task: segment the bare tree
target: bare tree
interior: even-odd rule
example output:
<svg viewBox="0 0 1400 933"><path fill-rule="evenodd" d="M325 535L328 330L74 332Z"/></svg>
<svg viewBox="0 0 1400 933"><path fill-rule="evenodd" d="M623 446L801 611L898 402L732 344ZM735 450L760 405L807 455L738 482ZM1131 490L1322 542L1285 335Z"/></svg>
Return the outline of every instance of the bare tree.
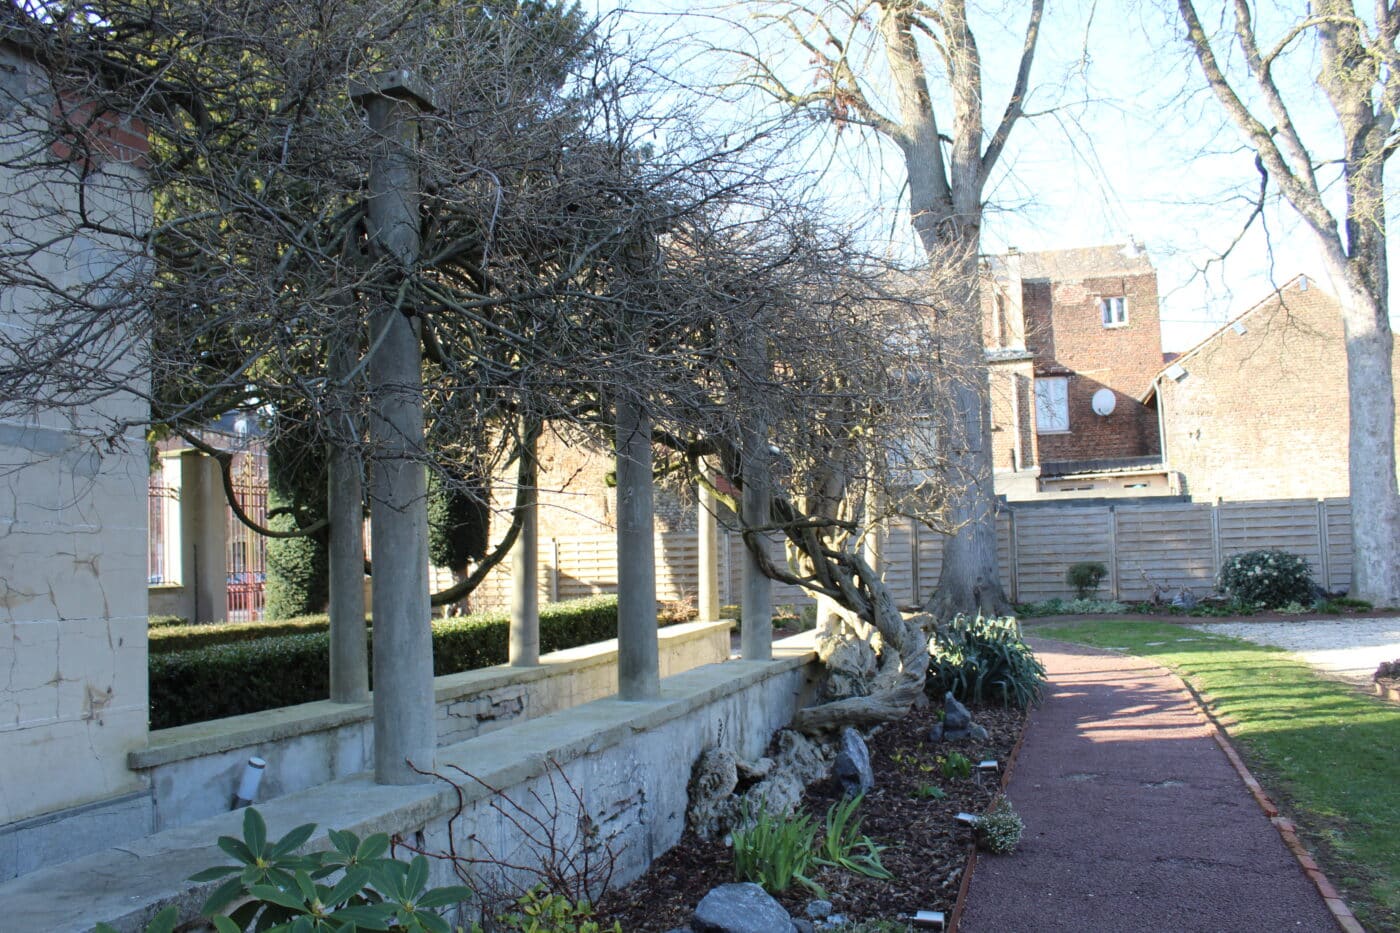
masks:
<svg viewBox="0 0 1400 933"><path fill-rule="evenodd" d="M776 56L742 52L750 68L744 81L790 107L822 113L836 125L866 127L894 143L904 156L911 221L931 265L959 272L941 279L938 305L943 317L938 360L952 364L947 406L938 413L938 437L949 471L947 521L953 530L946 544L934 611L942 619L959 612L1002 613L1010 607L999 583L990 430L990 390L982 350L978 264L986 188L1015 126L1022 117L1043 10L1043 0L1028 0L1026 27L1008 101L990 133L986 132L983 62L965 0L844 0L828 4L764 3L762 16L784 32L816 68L816 88L800 90L775 62Z"/></svg>
<svg viewBox="0 0 1400 933"><path fill-rule="evenodd" d="M1352 0L1320 0L1282 26L1273 41L1259 34L1257 12L1248 0L1229 0L1220 15L1231 24L1220 37L1207 33L1193 0L1177 0L1188 44L1219 103L1256 153L1259 168L1298 213L1317 242L1329 272L1339 286L1347 356L1349 396L1349 472L1354 551L1352 594L1380 606L1400 604L1400 506L1395 439L1394 339L1389 319L1385 165L1397 146L1395 122L1400 100L1400 5L1377 1L1372 22L1359 15ZM1309 104L1289 95L1286 72L1297 65L1296 47L1313 41L1322 57L1315 79L1331 106L1333 139L1305 138L1299 109ZM1339 168L1346 206L1339 212L1332 207L1327 178ZM1232 41L1239 46L1240 61L1218 54Z"/></svg>

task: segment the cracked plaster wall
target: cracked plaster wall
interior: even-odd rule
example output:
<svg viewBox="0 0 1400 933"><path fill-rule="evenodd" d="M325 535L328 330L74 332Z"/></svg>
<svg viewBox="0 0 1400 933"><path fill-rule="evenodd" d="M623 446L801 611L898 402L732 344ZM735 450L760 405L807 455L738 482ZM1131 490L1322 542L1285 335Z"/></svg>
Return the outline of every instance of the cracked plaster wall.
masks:
<svg viewBox="0 0 1400 933"><path fill-rule="evenodd" d="M139 428L117 426L147 417L136 394L124 390L72 407L25 404L33 399L7 399L0 402L0 826L135 791L143 781L126 767L127 751L145 744L147 734L147 675L146 675L146 444ZM7 261L26 263L31 279L53 291L106 289L133 266L108 235L76 230L73 221L80 189L89 215L107 223L143 228L150 222L150 200L140 192L141 169L115 158L85 174L61 159L46 159L46 168L22 170L20 147L36 139L23 107L15 107L14 94L26 95L44 105L44 88L17 50L0 43L0 70L6 75L10 107L0 107L0 246L12 251ZM51 315L42 289L0 289L0 328L22 344L26 334ZM144 388L143 363L129 354L108 359L108 372L140 391ZM48 240L46 248L15 261L14 252Z"/></svg>

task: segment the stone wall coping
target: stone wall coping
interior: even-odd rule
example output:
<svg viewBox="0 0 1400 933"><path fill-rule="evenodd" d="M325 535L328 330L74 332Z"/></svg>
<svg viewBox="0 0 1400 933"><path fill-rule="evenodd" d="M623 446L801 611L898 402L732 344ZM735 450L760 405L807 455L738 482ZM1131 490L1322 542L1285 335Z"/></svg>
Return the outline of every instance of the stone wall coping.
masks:
<svg viewBox="0 0 1400 933"><path fill-rule="evenodd" d="M152 731L146 747L128 753L128 767L134 770L145 770L180 761L334 729L374 719L372 701L346 705L325 700ZM617 648L616 638L542 655L539 666L521 667L502 665L434 677L435 702L439 704L512 685L524 685L616 662ZM731 628L732 621L723 620L715 622L690 622L664 627L658 631L659 647L664 651L668 645L700 640L710 635L716 628Z"/></svg>
<svg viewBox="0 0 1400 933"><path fill-rule="evenodd" d="M219 835L241 836L242 813L233 811L29 874L0 885L0 902L5 904L6 921L20 928L62 933L89 931L97 920L105 920L121 931L136 931L165 905L180 904L183 918L193 917L218 882L196 885L185 880L190 874L230 860L215 844ZM464 803L487 796L489 787L507 788L545 773L551 766L603 751L635 734L681 717L723 697L815 662L815 652L800 643L777 645L771 662L733 660L703 666L665 679L657 700L625 701L611 698L590 702L438 749L435 770L452 774L470 773L476 780L462 777ZM328 829L346 829L363 836L374 832L403 833L450 814L459 804L458 792L444 782L403 786L376 785L367 771L257 805L273 839L306 822L318 824L307 848L326 848Z"/></svg>

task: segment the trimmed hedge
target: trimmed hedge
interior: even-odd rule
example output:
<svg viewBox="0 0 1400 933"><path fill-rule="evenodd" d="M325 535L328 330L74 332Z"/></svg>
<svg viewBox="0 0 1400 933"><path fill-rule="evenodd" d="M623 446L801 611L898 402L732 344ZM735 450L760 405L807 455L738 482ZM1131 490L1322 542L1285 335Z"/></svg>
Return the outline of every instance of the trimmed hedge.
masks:
<svg viewBox="0 0 1400 933"><path fill-rule="evenodd" d="M244 639L188 649L157 651L149 656L150 728L159 729L325 699L329 693L329 637L324 616L295 620L305 625L319 624L323 630L263 637L241 635ZM509 615L503 611L434 621L434 676L502 664L508 660ZM544 653L616 638L617 597L601 596L540 607L540 652ZM219 630L252 628L252 624L235 626L217 625L188 627Z"/></svg>
<svg viewBox="0 0 1400 933"><path fill-rule="evenodd" d="M279 635L306 634L328 631L329 619L324 613L277 621L238 623L213 623L191 624L182 619L174 623L159 624L152 618L148 632L149 653L154 654L193 649L214 645L251 641Z"/></svg>

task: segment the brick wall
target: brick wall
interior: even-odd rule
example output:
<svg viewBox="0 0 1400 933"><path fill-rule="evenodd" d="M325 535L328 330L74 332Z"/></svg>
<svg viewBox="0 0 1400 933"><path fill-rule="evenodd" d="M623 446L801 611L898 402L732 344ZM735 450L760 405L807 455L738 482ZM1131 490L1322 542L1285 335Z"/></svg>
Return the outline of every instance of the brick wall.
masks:
<svg viewBox="0 0 1400 933"><path fill-rule="evenodd" d="M1247 331L1241 335L1229 326L1177 361L1188 373L1179 383L1163 377L1159 390L1164 411L1168 466L1185 474L1186 489L1195 499L1253 499L1344 496L1348 493L1348 395L1342 326L1337 300L1312 283L1303 291L1296 280L1273 297L1237 320Z"/></svg>
<svg viewBox="0 0 1400 933"><path fill-rule="evenodd" d="M1029 284L1025 303L1028 320L1027 344L1035 352L1037 375L1068 374L1069 431L1065 433L1039 434L1040 457L1045 461L1065 461L1154 455L1160 451L1155 414L1138 400L1162 365L1156 272L1140 274ZM1126 297L1127 324L1111 327L1104 326L1099 303L1101 298ZM1092 396L1101 388L1110 388L1116 395L1116 407L1108 417L1095 414L1091 407Z"/></svg>

